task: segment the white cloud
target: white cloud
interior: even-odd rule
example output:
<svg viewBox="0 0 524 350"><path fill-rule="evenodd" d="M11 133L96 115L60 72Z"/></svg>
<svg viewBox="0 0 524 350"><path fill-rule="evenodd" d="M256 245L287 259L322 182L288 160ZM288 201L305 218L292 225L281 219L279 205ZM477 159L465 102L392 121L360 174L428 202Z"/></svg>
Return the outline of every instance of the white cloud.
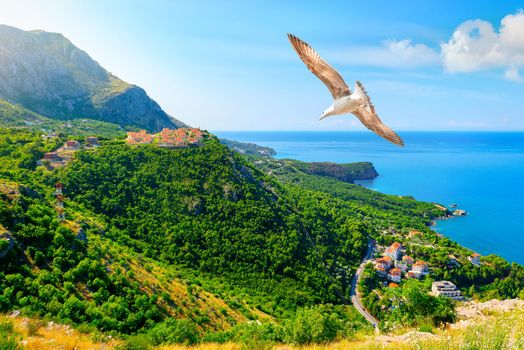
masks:
<svg viewBox="0 0 524 350"><path fill-rule="evenodd" d="M521 76L517 68L513 66L506 70L504 75L506 79L520 83L524 81L524 80Z"/></svg>
<svg viewBox="0 0 524 350"><path fill-rule="evenodd" d="M412 44L411 40L402 40L400 41L387 41L386 44L389 53L397 58L401 62L403 62L409 65L424 65L433 64L439 61L439 58L437 52L431 48L423 44Z"/></svg>
<svg viewBox="0 0 524 350"><path fill-rule="evenodd" d="M524 12L520 11L515 14L505 16L501 21L501 26L497 32L490 22L477 19L467 21L458 26L449 41L441 45L443 63L445 70L451 73L465 73L494 68L506 68L505 77L510 80L518 82L522 81L518 69L524 66Z"/></svg>
<svg viewBox="0 0 524 350"><path fill-rule="evenodd" d="M410 67L434 65L440 63L440 58L438 52L424 44L413 44L410 39L400 40L389 40L385 41L379 46L354 46L328 53L325 57L333 58L335 62L339 64L375 66L391 68L402 67Z"/></svg>

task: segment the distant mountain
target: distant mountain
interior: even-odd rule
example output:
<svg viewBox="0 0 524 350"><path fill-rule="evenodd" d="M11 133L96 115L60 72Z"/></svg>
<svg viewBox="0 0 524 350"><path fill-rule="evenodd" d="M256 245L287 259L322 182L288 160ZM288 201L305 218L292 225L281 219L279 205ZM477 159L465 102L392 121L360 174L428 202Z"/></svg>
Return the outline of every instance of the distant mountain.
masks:
<svg viewBox="0 0 524 350"><path fill-rule="evenodd" d="M165 127L179 127L185 124L168 115L155 101L150 98L142 88L123 81L104 69L85 52L75 46L61 34L42 31L26 31L0 24L0 102L4 110L16 111L8 115L0 112L0 120L10 118L9 122L18 123L22 117L25 123L41 122L44 117L61 120L88 118L117 124L123 126L135 126L152 130L156 130Z"/></svg>

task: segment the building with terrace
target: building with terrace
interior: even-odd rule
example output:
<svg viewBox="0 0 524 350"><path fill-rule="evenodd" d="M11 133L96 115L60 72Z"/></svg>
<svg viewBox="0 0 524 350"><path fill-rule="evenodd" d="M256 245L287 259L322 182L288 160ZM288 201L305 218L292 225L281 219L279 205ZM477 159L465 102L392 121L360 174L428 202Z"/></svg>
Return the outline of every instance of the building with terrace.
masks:
<svg viewBox="0 0 524 350"><path fill-rule="evenodd" d="M432 283L432 289L431 293L435 296L440 296L452 298L452 299L461 301L465 299L464 298L461 293L453 283L449 281L436 281Z"/></svg>

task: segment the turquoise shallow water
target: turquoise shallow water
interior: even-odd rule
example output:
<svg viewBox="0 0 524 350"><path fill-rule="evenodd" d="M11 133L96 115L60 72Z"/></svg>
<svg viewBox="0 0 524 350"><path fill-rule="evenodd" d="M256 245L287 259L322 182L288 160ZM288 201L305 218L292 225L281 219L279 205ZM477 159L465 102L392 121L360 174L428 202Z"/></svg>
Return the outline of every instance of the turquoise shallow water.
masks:
<svg viewBox="0 0 524 350"><path fill-rule="evenodd" d="M400 133L406 143L406 147L401 148L383 141L370 132L345 132L341 131L315 132L272 132L214 132L219 136L239 141L252 142L276 149L278 158L292 158L307 161L326 161L343 162L372 161L380 175L376 180L361 182L364 186L387 193L401 195L411 195L420 200L433 201L448 205L454 203L469 212L468 216L438 222L435 229L456 241L482 254L494 253L524 265L524 132L406 132Z"/></svg>

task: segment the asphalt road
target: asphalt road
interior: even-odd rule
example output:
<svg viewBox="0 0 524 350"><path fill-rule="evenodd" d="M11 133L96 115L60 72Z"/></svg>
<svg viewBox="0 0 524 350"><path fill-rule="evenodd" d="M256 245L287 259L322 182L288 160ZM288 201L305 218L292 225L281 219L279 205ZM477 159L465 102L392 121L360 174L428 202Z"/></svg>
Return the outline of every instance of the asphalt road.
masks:
<svg viewBox="0 0 524 350"><path fill-rule="evenodd" d="M7 238L8 242L9 240L9 244L8 246L5 250L1 251L0 252L0 258L6 256L9 251L13 249L14 245L14 240L10 233L0 234L0 238Z"/></svg>
<svg viewBox="0 0 524 350"><path fill-rule="evenodd" d="M368 248L365 256L355 274L352 279L350 292L351 300L353 304L359 313L369 322L376 328L379 321L372 315L366 310L361 301L360 297L356 288L360 280L362 272L366 264L370 261L373 256L375 245L373 240L370 240L368 244Z"/></svg>

